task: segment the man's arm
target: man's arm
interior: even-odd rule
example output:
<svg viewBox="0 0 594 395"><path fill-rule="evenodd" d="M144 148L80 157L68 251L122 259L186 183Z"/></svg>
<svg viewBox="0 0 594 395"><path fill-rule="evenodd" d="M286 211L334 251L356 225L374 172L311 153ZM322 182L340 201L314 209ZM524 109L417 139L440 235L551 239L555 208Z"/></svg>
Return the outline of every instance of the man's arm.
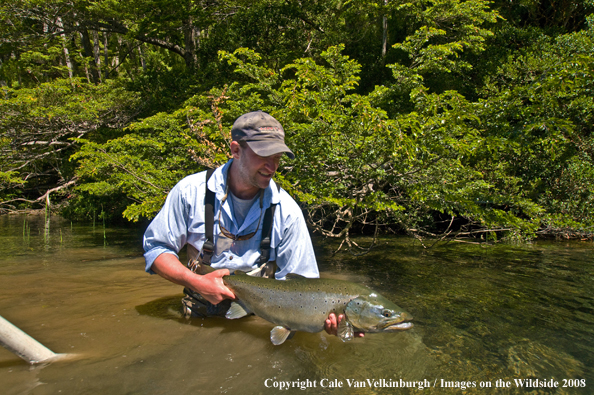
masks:
<svg viewBox="0 0 594 395"><path fill-rule="evenodd" d="M222 269L203 275L199 275L194 273L181 263L175 255L167 253L162 253L153 262L151 269L162 277L174 283L188 288L200 294L207 300L213 304L217 304L226 299L235 299L235 296L231 290L224 285L222 277L231 273L226 269Z"/></svg>

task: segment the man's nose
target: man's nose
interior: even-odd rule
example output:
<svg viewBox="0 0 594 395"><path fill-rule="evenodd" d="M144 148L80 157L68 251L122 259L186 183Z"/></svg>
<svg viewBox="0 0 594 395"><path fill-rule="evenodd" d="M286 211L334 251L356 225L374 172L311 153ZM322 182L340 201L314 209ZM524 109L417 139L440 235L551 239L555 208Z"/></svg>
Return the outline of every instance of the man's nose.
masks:
<svg viewBox="0 0 594 395"><path fill-rule="evenodd" d="M275 156L265 157L265 166L267 171L274 172L276 171L278 167L278 163L274 157Z"/></svg>

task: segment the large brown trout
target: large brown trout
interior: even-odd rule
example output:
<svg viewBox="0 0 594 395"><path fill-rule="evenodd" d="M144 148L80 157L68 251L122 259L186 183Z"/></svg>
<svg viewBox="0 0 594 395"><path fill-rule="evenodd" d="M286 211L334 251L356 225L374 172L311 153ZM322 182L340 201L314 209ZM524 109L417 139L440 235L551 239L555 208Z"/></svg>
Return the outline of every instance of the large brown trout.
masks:
<svg viewBox="0 0 594 395"><path fill-rule="evenodd" d="M312 279L292 274L288 275L285 281L249 276L241 272L237 272L233 275L223 277L224 282L234 293L238 299L233 303L225 316L230 319L240 318L252 313L276 325L272 330L270 337L273 344L280 345L296 331L318 332L323 330L325 319L332 313L345 315L338 328L338 335L344 341L352 340L355 332L390 332L406 330L412 328L412 316L378 293L362 285L346 281L331 279Z"/></svg>

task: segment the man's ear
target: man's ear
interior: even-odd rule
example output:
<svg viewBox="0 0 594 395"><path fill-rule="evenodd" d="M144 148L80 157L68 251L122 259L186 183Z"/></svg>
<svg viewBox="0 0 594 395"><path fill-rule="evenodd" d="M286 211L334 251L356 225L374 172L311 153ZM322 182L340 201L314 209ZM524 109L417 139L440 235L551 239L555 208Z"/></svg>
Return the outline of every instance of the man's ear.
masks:
<svg viewBox="0 0 594 395"><path fill-rule="evenodd" d="M241 147L238 141L232 141L230 144L230 148L231 154L234 159L239 159L241 152Z"/></svg>

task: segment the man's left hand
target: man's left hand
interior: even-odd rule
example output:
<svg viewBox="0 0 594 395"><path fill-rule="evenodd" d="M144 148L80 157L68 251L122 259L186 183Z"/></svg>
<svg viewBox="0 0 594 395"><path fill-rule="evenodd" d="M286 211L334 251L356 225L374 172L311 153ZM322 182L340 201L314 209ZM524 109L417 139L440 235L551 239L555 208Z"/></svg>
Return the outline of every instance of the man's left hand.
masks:
<svg viewBox="0 0 594 395"><path fill-rule="evenodd" d="M337 336L338 332L338 325L344 318L344 314L341 314L337 317L334 313L330 313L328 317L325 321L324 329L328 334ZM364 332L355 332L355 337L364 337Z"/></svg>

